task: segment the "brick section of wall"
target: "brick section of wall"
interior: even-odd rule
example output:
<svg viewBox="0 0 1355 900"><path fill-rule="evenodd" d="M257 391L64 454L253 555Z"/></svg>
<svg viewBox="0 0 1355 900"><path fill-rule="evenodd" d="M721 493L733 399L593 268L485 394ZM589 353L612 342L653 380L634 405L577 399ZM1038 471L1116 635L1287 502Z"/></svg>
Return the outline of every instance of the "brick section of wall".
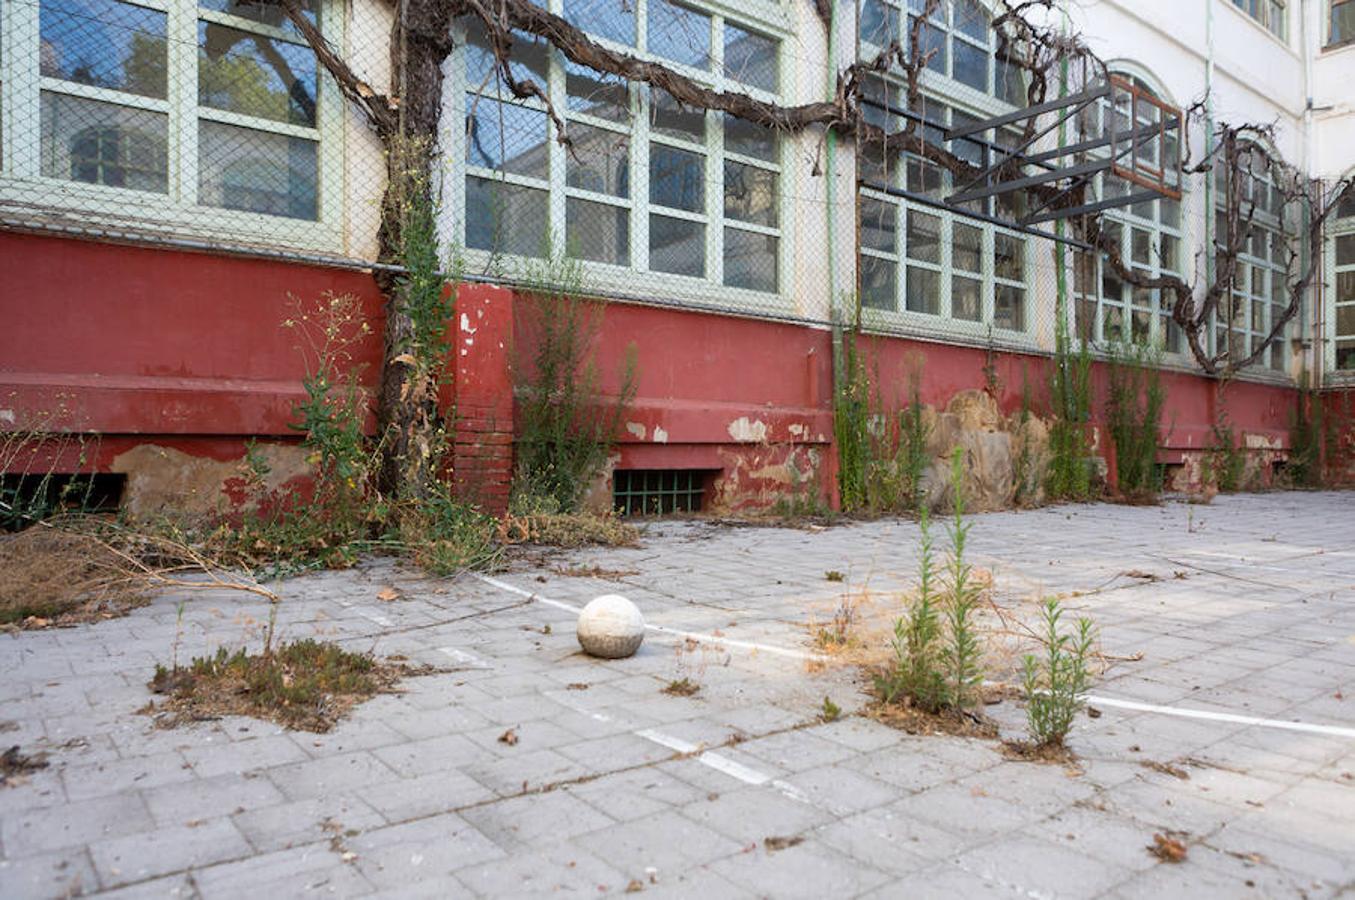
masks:
<svg viewBox="0 0 1355 900"><path fill-rule="evenodd" d="M513 465L513 391L510 354L513 331L513 294L507 289L483 285L462 285L457 299L452 334L455 413L453 440L453 478L456 494L496 516L506 512Z"/></svg>

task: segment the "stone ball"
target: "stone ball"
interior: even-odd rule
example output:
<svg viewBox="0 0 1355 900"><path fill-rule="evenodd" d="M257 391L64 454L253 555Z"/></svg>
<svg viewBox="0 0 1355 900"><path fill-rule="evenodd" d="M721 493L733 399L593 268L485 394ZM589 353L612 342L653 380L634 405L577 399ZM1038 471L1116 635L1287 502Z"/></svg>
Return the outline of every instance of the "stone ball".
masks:
<svg viewBox="0 0 1355 900"><path fill-rule="evenodd" d="M597 597L588 603L580 613L577 625L577 638L583 650L589 655L611 659L624 658L633 655L641 644L644 636L644 621L639 609L630 601L621 595L610 594Z"/></svg>

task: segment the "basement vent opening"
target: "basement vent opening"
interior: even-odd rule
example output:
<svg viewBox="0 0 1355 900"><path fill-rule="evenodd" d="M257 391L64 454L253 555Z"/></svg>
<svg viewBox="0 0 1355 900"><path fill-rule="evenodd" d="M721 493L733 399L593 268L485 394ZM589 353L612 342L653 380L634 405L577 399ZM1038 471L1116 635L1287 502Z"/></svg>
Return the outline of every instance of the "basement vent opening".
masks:
<svg viewBox="0 0 1355 900"><path fill-rule="evenodd" d="M0 473L0 531L18 531L41 520L62 512L77 512L90 513L115 511L119 508L126 481L126 474L103 473L85 474L53 473Z"/></svg>
<svg viewBox="0 0 1355 900"><path fill-rule="evenodd" d="M657 515L700 511L703 507L706 487L716 470L670 469L651 469L647 470L616 470L613 474L613 507L619 514L628 516Z"/></svg>

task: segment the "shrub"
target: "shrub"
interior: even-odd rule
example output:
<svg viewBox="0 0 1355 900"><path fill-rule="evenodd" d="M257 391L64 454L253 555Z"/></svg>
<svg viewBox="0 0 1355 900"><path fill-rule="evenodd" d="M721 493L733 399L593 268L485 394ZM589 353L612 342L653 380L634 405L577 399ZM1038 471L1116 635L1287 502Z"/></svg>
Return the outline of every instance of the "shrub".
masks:
<svg viewBox="0 0 1355 900"><path fill-rule="evenodd" d="M635 395L637 371L634 346L630 347L619 376L617 394L609 400L602 392L600 376L594 361L592 345L600 327L604 308L603 302L582 296L586 289L579 263L565 256L550 254L544 263L530 263L522 276L528 301L524 306L533 343L530 358L520 359L517 367L519 396L517 461L512 492L515 513L577 513L588 488L603 469L622 428L625 412Z"/></svg>
<svg viewBox="0 0 1355 900"><path fill-rule="evenodd" d="M1050 394L1053 418L1049 436L1050 457L1046 488L1051 500L1079 500L1091 496L1091 448L1088 431L1091 406L1091 354L1086 341L1074 353L1064 316L1060 312L1056 326L1056 344L1050 383Z"/></svg>
<svg viewBox="0 0 1355 900"><path fill-rule="evenodd" d="M1062 746L1077 714L1085 704L1084 696L1090 683L1087 660L1093 641L1092 622L1086 618L1079 618L1076 633L1063 633L1059 627L1063 612L1057 599L1051 598L1044 601L1043 610L1045 655L1042 659L1030 653L1023 657L1023 687L1026 699L1028 726L1033 741L1040 746Z"/></svg>
<svg viewBox="0 0 1355 900"><path fill-rule="evenodd" d="M1156 352L1139 344L1127 345L1112 345L1109 352L1107 370L1107 395L1105 413L1108 430L1116 455L1117 487L1127 498L1151 498L1161 489L1161 480L1156 460L1162 411L1165 399L1158 368L1159 358Z"/></svg>

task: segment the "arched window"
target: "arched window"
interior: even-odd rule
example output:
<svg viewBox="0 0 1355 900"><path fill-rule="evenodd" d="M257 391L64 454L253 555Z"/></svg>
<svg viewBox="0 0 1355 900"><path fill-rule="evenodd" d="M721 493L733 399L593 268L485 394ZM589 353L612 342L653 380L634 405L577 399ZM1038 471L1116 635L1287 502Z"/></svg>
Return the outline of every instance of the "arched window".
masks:
<svg viewBox="0 0 1355 900"><path fill-rule="evenodd" d="M69 143L70 175L72 180L95 184L144 190L165 191L166 159L162 144L153 137L118 124L88 127L76 133Z"/></svg>
<svg viewBox="0 0 1355 900"><path fill-rule="evenodd" d="M1076 332L1083 341L1106 344L1130 341L1155 346L1171 354L1185 353L1183 334L1170 316L1174 298L1153 290L1130 287L1100 254L1076 253L1073 260ZM1182 202L1159 196L1104 212L1102 230L1118 243L1121 258L1128 267L1151 277L1166 273L1182 275ZM1085 109L1078 119L1079 138L1084 139L1107 133L1112 125L1120 132L1128 131L1130 113L1122 106L1113 108L1109 98ZM1105 172L1097 177L1094 188L1099 200L1131 194L1131 183ZM1175 160L1178 154L1179 136L1168 132L1161 147L1146 143L1138 152ZM1142 77L1118 72L1117 77L1158 98L1162 93ZM1156 124L1143 118L1135 125L1144 126ZM1151 107L1144 105L1145 115L1151 115Z"/></svg>

